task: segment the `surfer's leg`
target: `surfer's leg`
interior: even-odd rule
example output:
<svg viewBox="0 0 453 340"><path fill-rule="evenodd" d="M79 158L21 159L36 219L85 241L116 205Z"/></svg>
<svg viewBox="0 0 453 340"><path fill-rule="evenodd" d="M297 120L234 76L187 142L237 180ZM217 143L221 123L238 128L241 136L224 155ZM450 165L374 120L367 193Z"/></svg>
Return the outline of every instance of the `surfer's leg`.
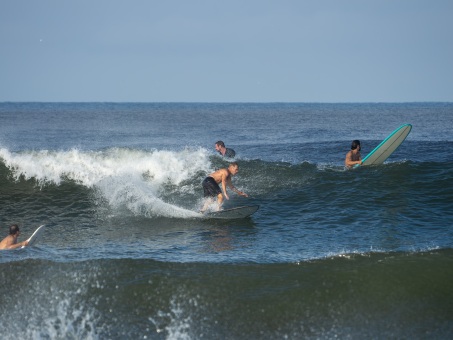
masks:
<svg viewBox="0 0 453 340"><path fill-rule="evenodd" d="M204 213L214 201L214 197L206 197L205 202L201 210L199 211L202 213Z"/></svg>
<svg viewBox="0 0 453 340"><path fill-rule="evenodd" d="M221 193L220 192L217 196L218 206L218 210L221 210L221 207L223 203L224 197L223 199L223 194Z"/></svg>

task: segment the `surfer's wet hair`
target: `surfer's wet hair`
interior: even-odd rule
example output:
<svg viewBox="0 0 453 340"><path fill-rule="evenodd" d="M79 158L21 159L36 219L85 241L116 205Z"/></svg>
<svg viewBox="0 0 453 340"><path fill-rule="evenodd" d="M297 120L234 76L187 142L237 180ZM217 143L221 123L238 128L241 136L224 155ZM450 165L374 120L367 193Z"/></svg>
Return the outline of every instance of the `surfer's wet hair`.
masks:
<svg viewBox="0 0 453 340"><path fill-rule="evenodd" d="M225 147L225 145L223 141L217 141L215 144L221 147Z"/></svg>
<svg viewBox="0 0 453 340"><path fill-rule="evenodd" d="M15 235L18 231L19 233L19 226L16 224L12 224L9 228L9 234L11 235Z"/></svg>
<svg viewBox="0 0 453 340"><path fill-rule="evenodd" d="M356 147L360 147L360 141L358 140L353 140L351 146L351 150L354 150L358 148Z"/></svg>

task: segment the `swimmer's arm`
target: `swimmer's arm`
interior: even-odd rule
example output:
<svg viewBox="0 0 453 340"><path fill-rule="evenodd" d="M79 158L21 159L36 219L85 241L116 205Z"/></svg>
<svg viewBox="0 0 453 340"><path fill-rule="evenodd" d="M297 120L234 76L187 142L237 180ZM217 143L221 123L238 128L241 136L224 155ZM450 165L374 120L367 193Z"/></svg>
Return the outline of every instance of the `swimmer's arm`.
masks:
<svg viewBox="0 0 453 340"><path fill-rule="evenodd" d="M20 248L24 246L28 246L28 240L22 242L20 242L13 244L8 245L3 249L15 249Z"/></svg>
<svg viewBox="0 0 453 340"><path fill-rule="evenodd" d="M357 164L362 164L362 162L361 155L358 161L352 161L351 158L351 152L348 152L345 158L345 166L350 167Z"/></svg>

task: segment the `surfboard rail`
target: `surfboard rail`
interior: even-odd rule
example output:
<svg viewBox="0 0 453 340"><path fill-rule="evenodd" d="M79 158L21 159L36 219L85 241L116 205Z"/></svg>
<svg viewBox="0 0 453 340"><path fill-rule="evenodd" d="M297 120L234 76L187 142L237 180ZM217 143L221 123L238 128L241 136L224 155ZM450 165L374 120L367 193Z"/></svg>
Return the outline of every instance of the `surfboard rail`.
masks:
<svg viewBox="0 0 453 340"><path fill-rule="evenodd" d="M257 205L251 205L249 206L243 206L227 209L222 210L213 212L209 212L204 214L204 218L209 219L239 219L248 217L255 213L259 208L261 206Z"/></svg>

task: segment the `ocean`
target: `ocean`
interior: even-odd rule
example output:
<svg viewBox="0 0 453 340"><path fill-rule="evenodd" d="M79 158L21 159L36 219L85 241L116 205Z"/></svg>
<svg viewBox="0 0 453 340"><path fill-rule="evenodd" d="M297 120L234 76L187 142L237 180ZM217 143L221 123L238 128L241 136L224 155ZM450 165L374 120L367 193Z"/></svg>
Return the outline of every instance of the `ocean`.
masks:
<svg viewBox="0 0 453 340"><path fill-rule="evenodd" d="M453 103L4 103L0 103L0 237L6 237L10 223L20 224L23 241L41 224L46 224L45 234L35 247L0 252L0 326L2 339L452 339L453 329ZM233 220L204 219L198 211L204 203L201 182L210 173L230 163L215 152L214 145L219 139L235 150L239 171L232 184L249 195L248 199L232 193L224 208L258 204L261 208L249 218ZM353 139L361 140L363 157L404 122L414 126L409 136L384 164L350 170L344 168L344 159Z"/></svg>

